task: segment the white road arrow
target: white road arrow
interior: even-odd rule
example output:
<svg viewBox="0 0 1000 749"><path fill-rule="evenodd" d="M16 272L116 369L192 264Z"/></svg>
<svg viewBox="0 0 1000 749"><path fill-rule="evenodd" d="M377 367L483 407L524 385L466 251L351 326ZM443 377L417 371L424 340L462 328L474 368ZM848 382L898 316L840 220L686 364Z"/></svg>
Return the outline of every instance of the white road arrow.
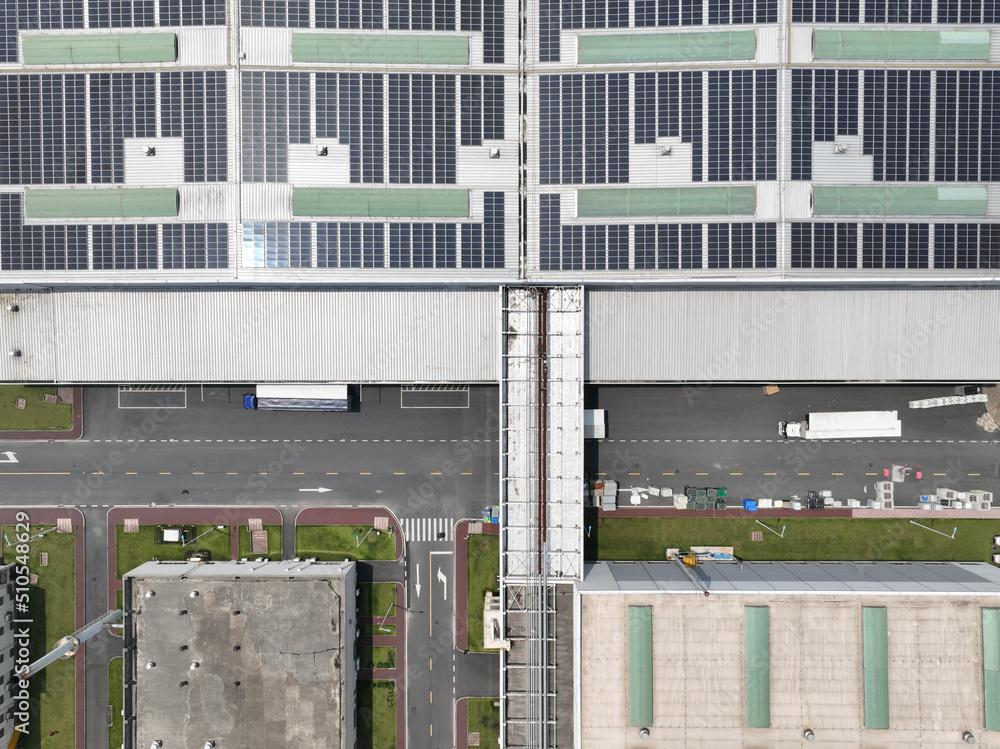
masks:
<svg viewBox="0 0 1000 749"><path fill-rule="evenodd" d="M298 490L301 492L314 492L321 493L333 491L331 489L323 487L319 487L317 488L302 488Z"/></svg>
<svg viewBox="0 0 1000 749"><path fill-rule="evenodd" d="M420 579L420 567L419 562L416 566L416 573L415 575L416 581L414 585L414 589L418 599L420 595L421 585L419 581Z"/></svg>
<svg viewBox="0 0 1000 749"><path fill-rule="evenodd" d="M439 566L437 573L437 579L444 584L444 592L443 596L446 601L447 599L447 578Z"/></svg>
<svg viewBox="0 0 1000 749"><path fill-rule="evenodd" d="M15 457L15 453L7 451L7 452L0 453L0 455L5 456L4 458L0 459L0 462L11 463L19 463L18 459Z"/></svg>

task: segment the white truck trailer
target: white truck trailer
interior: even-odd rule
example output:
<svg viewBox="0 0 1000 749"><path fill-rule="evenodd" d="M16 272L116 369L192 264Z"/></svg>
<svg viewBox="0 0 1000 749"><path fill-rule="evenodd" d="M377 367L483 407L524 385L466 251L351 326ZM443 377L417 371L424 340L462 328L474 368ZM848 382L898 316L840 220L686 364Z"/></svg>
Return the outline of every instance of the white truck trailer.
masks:
<svg viewBox="0 0 1000 749"><path fill-rule="evenodd" d="M348 411L350 407L348 388L346 384L263 384L256 386L256 394L245 394L243 402L246 409L300 411Z"/></svg>
<svg viewBox="0 0 1000 749"><path fill-rule="evenodd" d="M901 436L901 425L897 411L852 411L848 412L811 412L804 421L782 421L778 423L778 434L784 438L823 439L850 439Z"/></svg>

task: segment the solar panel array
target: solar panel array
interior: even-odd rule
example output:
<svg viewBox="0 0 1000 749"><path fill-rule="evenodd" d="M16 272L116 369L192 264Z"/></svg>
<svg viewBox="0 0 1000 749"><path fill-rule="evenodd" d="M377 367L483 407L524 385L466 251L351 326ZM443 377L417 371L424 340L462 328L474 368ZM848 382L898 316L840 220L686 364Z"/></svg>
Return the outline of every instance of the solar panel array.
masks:
<svg viewBox="0 0 1000 749"><path fill-rule="evenodd" d="M1000 17L996 0L939 0L935 3L930 0L793 0L792 16L793 22L814 23L886 23L899 24L912 23L929 24L933 23L959 24L997 23Z"/></svg>
<svg viewBox="0 0 1000 749"><path fill-rule="evenodd" d="M792 179L812 180L812 142L833 142L840 135L863 135L863 154L873 156L873 181L929 181L960 181L983 182L1000 180L1000 76L991 70L792 70Z"/></svg>
<svg viewBox="0 0 1000 749"><path fill-rule="evenodd" d="M263 27L335 29L360 29L400 31L466 31L483 33L485 64L499 64L504 62L504 15L503 0L462 0L456 6L456 0L241 0L240 7L241 25L246 26Z"/></svg>
<svg viewBox="0 0 1000 749"><path fill-rule="evenodd" d="M250 182L288 182L288 144L311 143L313 138L337 138L340 144L350 145L350 181L356 183L422 184L455 184L458 145L481 145L483 139L503 139L503 79L499 76L434 74L330 73L243 71L243 178ZM460 126L456 127L457 111L462 113ZM315 100L315 118L310 104Z"/></svg>
<svg viewBox="0 0 1000 749"><path fill-rule="evenodd" d="M185 182L225 181L227 177L226 112L225 75L220 71L170 72L0 75L0 184L13 185L45 184L124 183L124 138L174 136L184 138ZM157 116L157 78L160 90L160 112Z"/></svg>
<svg viewBox="0 0 1000 749"><path fill-rule="evenodd" d="M777 267L777 224L773 222L631 224L563 224L560 216L561 196L557 194L541 194L539 198L540 231L539 236L541 270L605 270L748 269Z"/></svg>
<svg viewBox="0 0 1000 749"><path fill-rule="evenodd" d="M791 268L866 269L1000 269L1000 224L861 223L815 223L797 222L792 224Z"/></svg>
<svg viewBox="0 0 1000 749"><path fill-rule="evenodd" d="M228 225L224 223L24 225L23 220L23 196L18 193L0 193L0 270L24 271L29 270L104 270L218 269L228 267Z"/></svg>
<svg viewBox="0 0 1000 749"><path fill-rule="evenodd" d="M542 75L539 84L539 180L542 185L560 184L629 183L629 100L634 100L635 143L654 143L657 137L676 137L692 145L692 181L740 181L776 179L778 150L777 75L776 69L726 71L672 71L649 73ZM706 133L703 102L708 102Z"/></svg>
<svg viewBox="0 0 1000 749"><path fill-rule="evenodd" d="M539 41L539 62L559 62L561 53L559 33L563 30L606 29L637 27L662 27L777 23L778 0L634 0L634 4L625 0L540 0L538 7Z"/></svg>
<svg viewBox="0 0 1000 749"><path fill-rule="evenodd" d="M486 192L484 198L484 220L480 222L249 222L243 223L243 260L245 266L261 268L458 268L475 269L504 267L504 193Z"/></svg>

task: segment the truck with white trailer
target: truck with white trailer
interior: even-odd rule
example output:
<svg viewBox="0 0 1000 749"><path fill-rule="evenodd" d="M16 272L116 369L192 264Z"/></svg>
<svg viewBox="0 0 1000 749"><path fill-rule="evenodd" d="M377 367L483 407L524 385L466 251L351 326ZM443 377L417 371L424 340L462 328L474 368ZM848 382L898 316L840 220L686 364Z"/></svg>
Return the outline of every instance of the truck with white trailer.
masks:
<svg viewBox="0 0 1000 749"><path fill-rule="evenodd" d="M804 421L778 421L778 434L784 438L823 439L850 439L901 436L901 423L898 417L898 411L885 411L810 412Z"/></svg>
<svg viewBox="0 0 1000 749"><path fill-rule="evenodd" d="M243 404L246 409L297 411L346 412L350 410L350 399L347 384L261 384L256 387L256 393L244 395Z"/></svg>

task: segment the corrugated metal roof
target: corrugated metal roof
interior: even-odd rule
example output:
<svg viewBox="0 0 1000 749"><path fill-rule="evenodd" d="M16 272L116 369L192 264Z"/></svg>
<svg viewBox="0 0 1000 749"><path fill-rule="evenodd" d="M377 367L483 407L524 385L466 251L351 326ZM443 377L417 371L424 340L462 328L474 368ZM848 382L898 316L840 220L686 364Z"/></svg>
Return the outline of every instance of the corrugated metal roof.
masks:
<svg viewBox="0 0 1000 749"><path fill-rule="evenodd" d="M1000 318L1000 290L989 288L889 289L802 289L788 288L725 290L646 289L589 290L587 300L587 380L598 382L701 382L896 381L994 381L1000 368L1000 339L994 322Z"/></svg>
<svg viewBox="0 0 1000 749"><path fill-rule="evenodd" d="M19 312L0 311L0 330L6 350L20 349L22 357L0 356L0 381L106 382L455 382L459 383L496 382L498 375L499 292L495 289L373 289L233 290L205 288L173 290L91 290L1 295L0 305L17 302Z"/></svg>

